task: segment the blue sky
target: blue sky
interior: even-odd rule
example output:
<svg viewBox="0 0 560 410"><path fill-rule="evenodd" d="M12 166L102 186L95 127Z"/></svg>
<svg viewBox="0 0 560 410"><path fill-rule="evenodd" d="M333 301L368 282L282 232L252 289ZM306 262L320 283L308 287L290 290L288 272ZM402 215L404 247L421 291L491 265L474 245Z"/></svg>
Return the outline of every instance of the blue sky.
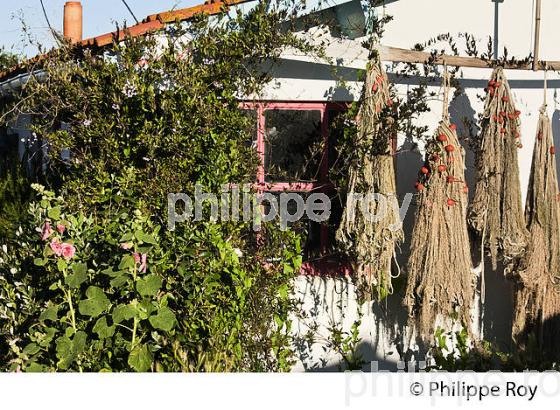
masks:
<svg viewBox="0 0 560 410"><path fill-rule="evenodd" d="M49 48L53 46L53 39L49 32L41 7L40 0L0 0L0 46L15 53L33 57L37 52L37 48L30 46L23 33L21 20L23 19L31 34L35 40ZM134 24L134 20L121 0L82 0L84 19L84 38L90 37L109 32L115 29L115 22L122 23L125 19L130 25ZM174 8L182 8L203 3L205 0L159 0L155 1L137 0L126 0L138 19L141 20L148 15ZM43 0L49 20L54 29L62 32L63 10L65 0Z"/></svg>

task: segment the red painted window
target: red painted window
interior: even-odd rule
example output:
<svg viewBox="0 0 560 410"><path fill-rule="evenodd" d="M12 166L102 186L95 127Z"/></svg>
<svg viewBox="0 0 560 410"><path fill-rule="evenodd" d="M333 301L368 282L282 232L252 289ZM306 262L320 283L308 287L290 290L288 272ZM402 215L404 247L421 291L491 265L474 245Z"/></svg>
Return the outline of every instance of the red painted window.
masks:
<svg viewBox="0 0 560 410"><path fill-rule="evenodd" d="M259 161L256 178L256 191L261 192L279 193L284 192L297 192L303 194L315 192L321 192L333 197L334 191L328 177L329 165L329 155L333 157L332 142L337 132L329 126L337 114L345 110L347 105L327 102L264 102L254 103L245 102L240 105L254 118L256 125L254 129L255 137L253 143L256 149ZM329 222L321 224L307 220L298 221L291 228L303 232L306 239L304 246L304 262L302 268L302 274L348 274L347 263L333 252L335 228L342 212L342 206L332 198L331 215Z"/></svg>

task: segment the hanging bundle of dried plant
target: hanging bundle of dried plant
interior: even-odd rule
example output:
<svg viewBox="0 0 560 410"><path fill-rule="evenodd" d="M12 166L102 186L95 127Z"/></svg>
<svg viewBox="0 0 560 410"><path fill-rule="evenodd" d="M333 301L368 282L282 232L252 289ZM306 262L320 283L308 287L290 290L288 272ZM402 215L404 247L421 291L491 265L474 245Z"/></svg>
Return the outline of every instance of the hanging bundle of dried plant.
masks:
<svg viewBox="0 0 560 410"><path fill-rule="evenodd" d="M408 279L405 303L421 338L431 338L438 319L458 319L470 334L470 312L474 296L475 278L473 274L466 214L468 201L468 188L465 182L463 150L459 143L455 124L450 124L447 109L447 98L449 87L447 72L445 76L444 113L443 118L432 140L427 143L425 162L419 173L419 179L416 184L418 196L415 226L413 230L410 256L407 267Z"/></svg>
<svg viewBox="0 0 560 410"><path fill-rule="evenodd" d="M541 110L535 142L525 210L525 217L530 235L526 256L518 263L512 275L515 281L515 304L512 333L513 338L519 347L524 347L530 334L534 335L539 347L544 351L557 354L557 347L560 340L560 288L556 285L560 271L560 208L556 166L551 123L543 106Z"/></svg>
<svg viewBox="0 0 560 410"><path fill-rule="evenodd" d="M390 130L393 123L390 113L393 103L390 96L388 78L381 65L377 51L373 51L373 56L368 65L366 78L357 120L357 138L355 142L356 156L350 164L346 206L341 222L336 234L337 239L352 259L359 287L365 296L380 299L392 292L392 264L397 244L401 242L403 237L402 226L397 206L395 173Z"/></svg>
<svg viewBox="0 0 560 410"><path fill-rule="evenodd" d="M527 245L528 233L526 228L522 210L517 148L521 148L519 126L519 113L514 106L510 88L502 68L498 67L494 71L488 85L484 112L481 126L482 130L480 140L475 148L477 156L476 161L477 180L474 197L469 210L468 217L469 224L480 238L483 245L490 253L493 269L497 269L497 261L501 257L506 267L517 258L523 256Z"/></svg>

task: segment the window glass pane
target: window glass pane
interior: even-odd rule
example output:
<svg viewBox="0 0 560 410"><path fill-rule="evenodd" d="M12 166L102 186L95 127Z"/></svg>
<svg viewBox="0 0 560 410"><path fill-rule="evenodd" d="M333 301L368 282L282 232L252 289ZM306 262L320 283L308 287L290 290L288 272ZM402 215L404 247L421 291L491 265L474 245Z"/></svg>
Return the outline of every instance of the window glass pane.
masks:
<svg viewBox="0 0 560 410"><path fill-rule="evenodd" d="M266 180L270 182L315 181L319 180L320 165L323 152L323 140L321 134L321 112L317 110L266 110L265 115L265 166Z"/></svg>
<svg viewBox="0 0 560 410"><path fill-rule="evenodd" d="M320 257L321 247L321 224L308 219L306 214L304 213L300 219L294 222L288 222L289 229L301 235L303 239L302 248L303 261L311 260ZM287 201L287 212L291 215L297 214L297 203L293 200ZM263 211L267 216L271 210L270 202L263 201ZM304 201L307 201L309 193L301 192L296 193L301 196ZM276 198L277 205L280 203L280 193L272 193ZM275 221L278 222L279 218Z"/></svg>

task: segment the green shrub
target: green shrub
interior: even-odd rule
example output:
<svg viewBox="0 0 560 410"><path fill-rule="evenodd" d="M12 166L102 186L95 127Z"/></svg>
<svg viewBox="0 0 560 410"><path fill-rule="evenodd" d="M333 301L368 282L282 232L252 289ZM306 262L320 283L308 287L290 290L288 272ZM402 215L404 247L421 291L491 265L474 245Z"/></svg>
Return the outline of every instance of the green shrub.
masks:
<svg viewBox="0 0 560 410"><path fill-rule="evenodd" d="M3 47L0 47L0 71L4 71L4 70L14 66L19 62L19 57L10 52L6 51Z"/></svg>
<svg viewBox="0 0 560 410"><path fill-rule="evenodd" d="M2 307L0 311L2 338L0 344L3 368L10 370L43 371L64 370L87 371L157 370L170 371L206 370L280 370L289 368L291 352L289 346L290 280L301 262L298 238L288 233L283 238L282 262L264 268L259 260L272 256L264 253L241 253L238 247L246 249L245 244L224 236L219 226L209 223L203 224L195 231L179 236L164 231L137 207L135 198L123 196L118 191L134 177L131 173L127 179L115 179L106 188L112 193L103 204L98 204L95 214L69 212L64 199L38 185L39 199L30 206L32 220L18 231L17 240L4 247L0 268Z"/></svg>
<svg viewBox="0 0 560 410"><path fill-rule="evenodd" d="M446 332L442 329L438 329L435 334L436 341L430 352L434 362L429 368L433 370L439 370L452 372L469 370L481 372L498 370L510 372L515 371L535 370L540 371L559 369L558 363L539 350L536 340L530 340L525 349L509 353L503 351L487 341L481 341L474 344L470 343L465 330L458 332Z"/></svg>
<svg viewBox="0 0 560 410"><path fill-rule="evenodd" d="M22 92L15 113L33 112L33 131L49 145L49 161L45 188L37 187L40 196L30 207L31 216L4 249L0 269L0 368L9 370L130 371L243 371L288 370L292 362L290 323L292 283L302 261L299 236L272 225L265 225L266 246L255 247L256 238L249 222L182 222L173 233L166 230L168 192L193 193L195 184L201 184L207 192L218 192L223 184L254 181L256 163L247 115L239 107L238 97L258 92L269 77L257 68L274 61L284 46L305 47L283 30L286 14L267 13L263 4L249 14L213 25L203 16L188 25L171 27L160 37L129 39L102 53L87 49L63 49L44 64L47 82L29 82ZM42 240L42 231L50 226L52 233ZM192 39L185 44L184 34Z"/></svg>
<svg viewBox="0 0 560 410"><path fill-rule="evenodd" d="M0 166L0 244L4 243L7 238L13 238L15 232L22 221L27 215L27 209L29 204L30 194L30 183L24 168L17 159L9 157L6 159L14 161L10 165L6 160L6 166Z"/></svg>

